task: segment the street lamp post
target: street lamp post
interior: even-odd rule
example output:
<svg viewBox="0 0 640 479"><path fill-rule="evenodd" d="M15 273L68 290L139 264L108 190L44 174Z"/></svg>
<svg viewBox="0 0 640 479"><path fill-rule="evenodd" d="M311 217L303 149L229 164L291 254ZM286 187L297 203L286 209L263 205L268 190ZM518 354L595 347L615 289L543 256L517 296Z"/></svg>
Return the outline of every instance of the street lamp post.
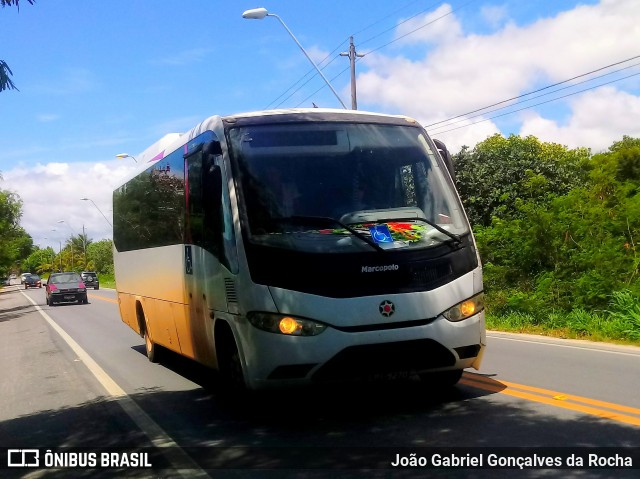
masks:
<svg viewBox="0 0 640 479"><path fill-rule="evenodd" d="M285 29L287 31L316 70L336 97L344 109L348 109L329 81L322 72L287 26L284 22L278 15L268 12L268 10L264 8L256 8L254 9L246 10L242 15L243 18L248 19L263 19L267 16L269 16L277 18Z"/></svg>

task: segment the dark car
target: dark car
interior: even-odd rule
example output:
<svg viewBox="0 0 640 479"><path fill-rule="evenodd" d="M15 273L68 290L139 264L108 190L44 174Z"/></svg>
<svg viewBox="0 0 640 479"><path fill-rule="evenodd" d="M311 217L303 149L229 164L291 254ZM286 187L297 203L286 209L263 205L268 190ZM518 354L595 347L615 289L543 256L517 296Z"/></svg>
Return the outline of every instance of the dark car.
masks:
<svg viewBox="0 0 640 479"><path fill-rule="evenodd" d="M30 287L36 287L40 288L42 287L42 283L41 279L38 275L34 274L29 274L31 275L25 276L24 282L24 286L26 290Z"/></svg>
<svg viewBox="0 0 640 479"><path fill-rule="evenodd" d="M49 306L53 306L57 303L64 302L77 302L87 304L88 302L86 287L80 275L74 272L63 272L61 273L52 273L45 284L46 294L46 301Z"/></svg>
<svg viewBox="0 0 640 479"><path fill-rule="evenodd" d="M88 271L83 271L81 275L82 280L87 288L93 287L95 290L99 290L99 280L96 272Z"/></svg>

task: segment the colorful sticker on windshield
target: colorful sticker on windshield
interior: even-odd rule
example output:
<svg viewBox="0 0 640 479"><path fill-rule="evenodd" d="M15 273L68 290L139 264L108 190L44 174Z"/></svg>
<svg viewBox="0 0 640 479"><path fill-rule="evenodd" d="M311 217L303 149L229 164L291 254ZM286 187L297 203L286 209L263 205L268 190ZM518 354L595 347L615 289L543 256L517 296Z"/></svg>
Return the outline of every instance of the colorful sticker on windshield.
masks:
<svg viewBox="0 0 640 479"><path fill-rule="evenodd" d="M377 224L369 226L369 230L372 238L375 243L393 243L393 239L388 224Z"/></svg>
<svg viewBox="0 0 640 479"><path fill-rule="evenodd" d="M391 243L395 242L412 243L416 243L420 241L425 233L431 229L426 225L407 222L390 222L383 224L376 224L368 223L351 225L351 227L357 231L364 233L369 232L377 243ZM316 231L321 234L333 234L344 235L349 234L348 231L342 228L336 229L324 229ZM382 241L376 241L375 236L381 239L386 238Z"/></svg>

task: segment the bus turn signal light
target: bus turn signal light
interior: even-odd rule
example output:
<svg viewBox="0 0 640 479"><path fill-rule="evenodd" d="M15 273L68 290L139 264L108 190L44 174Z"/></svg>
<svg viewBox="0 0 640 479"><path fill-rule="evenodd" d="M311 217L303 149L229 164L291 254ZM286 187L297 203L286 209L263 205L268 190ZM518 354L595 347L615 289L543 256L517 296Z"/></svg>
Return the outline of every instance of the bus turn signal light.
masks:
<svg viewBox="0 0 640 479"><path fill-rule="evenodd" d="M301 329L301 327L296 320L290 317L285 317L280 320L279 325L279 330L284 334L290 335L295 333L299 329Z"/></svg>
<svg viewBox="0 0 640 479"><path fill-rule="evenodd" d="M246 316L250 323L257 328L268 332L292 336L314 336L323 332L327 327L327 325L316 321L273 313L259 312L251 312Z"/></svg>
<svg viewBox="0 0 640 479"><path fill-rule="evenodd" d="M484 293L480 293L455 305L443 313L444 317L449 321L456 322L466 319L484 310Z"/></svg>

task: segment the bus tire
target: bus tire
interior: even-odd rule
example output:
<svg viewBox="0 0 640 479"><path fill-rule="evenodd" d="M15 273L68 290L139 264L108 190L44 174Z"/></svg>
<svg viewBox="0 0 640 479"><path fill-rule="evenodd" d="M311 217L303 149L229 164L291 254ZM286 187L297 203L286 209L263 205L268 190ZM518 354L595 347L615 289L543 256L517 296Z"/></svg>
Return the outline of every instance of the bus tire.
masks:
<svg viewBox="0 0 640 479"><path fill-rule="evenodd" d="M221 379L222 391L226 395L238 395L245 392L246 388L239 351L232 333L228 325L221 325L216 328L217 337L216 344L218 363L218 367Z"/></svg>
<svg viewBox="0 0 640 479"><path fill-rule="evenodd" d="M461 378L463 371L461 368L456 370L440 371L429 373L423 373L419 375L421 382L427 385L431 388L449 388L455 386Z"/></svg>
<svg viewBox="0 0 640 479"><path fill-rule="evenodd" d="M158 348L156 344L152 341L146 328L145 329L144 336L145 344L145 348L148 360L153 363L158 363L157 352Z"/></svg>
<svg viewBox="0 0 640 479"><path fill-rule="evenodd" d="M148 360L153 363L157 363L159 359L159 346L153 342L149 333L148 322L139 302L137 305L137 310L138 320L140 325L143 330L142 336L143 336L145 343L145 349Z"/></svg>

